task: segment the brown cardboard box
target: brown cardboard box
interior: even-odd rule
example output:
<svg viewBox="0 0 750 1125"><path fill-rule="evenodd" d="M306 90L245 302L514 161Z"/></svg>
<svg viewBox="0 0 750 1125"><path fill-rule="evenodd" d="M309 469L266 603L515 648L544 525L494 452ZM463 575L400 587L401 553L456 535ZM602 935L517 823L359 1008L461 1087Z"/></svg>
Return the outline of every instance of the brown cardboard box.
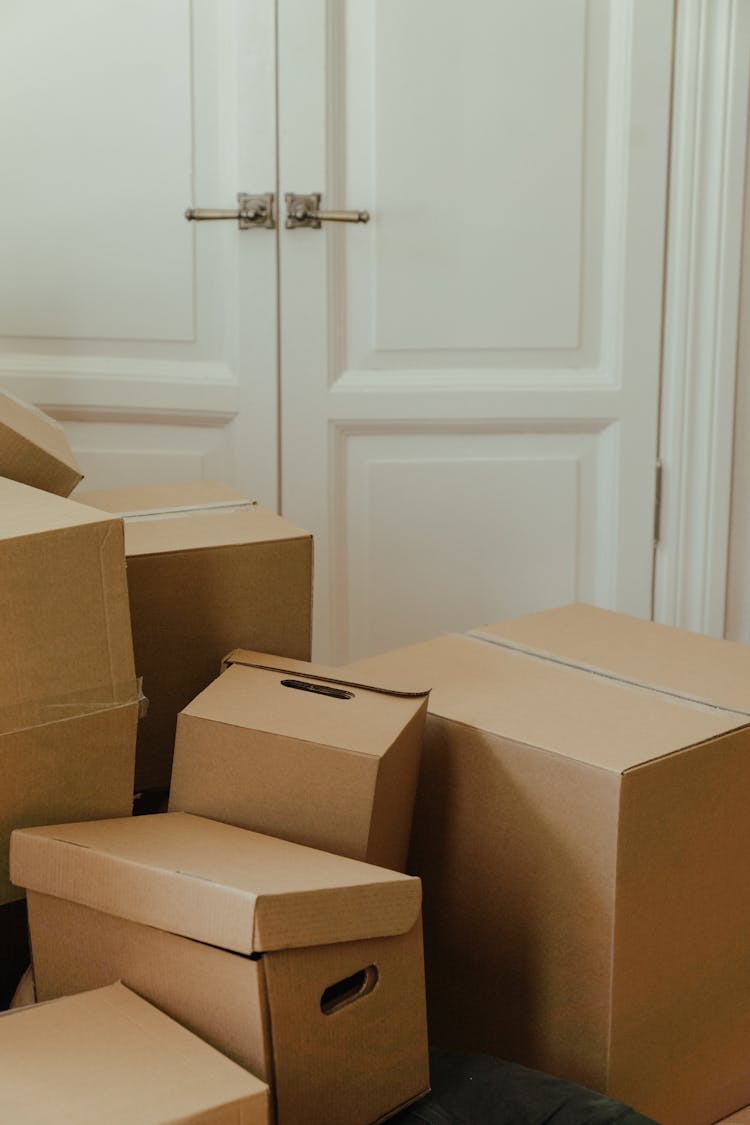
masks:
<svg viewBox="0 0 750 1125"><path fill-rule="evenodd" d="M406 861L424 729L428 693L402 691L341 681L332 669L238 649L227 658L227 670L179 714L169 809L194 813L392 869L403 870Z"/></svg>
<svg viewBox="0 0 750 1125"><path fill-rule="evenodd" d="M10 480L0 479L0 633L4 650L0 668L0 903L22 896L8 881L7 848L11 830L17 826L127 814L131 809L138 704L131 637L121 521L65 499Z"/></svg>
<svg viewBox="0 0 750 1125"><path fill-rule="evenodd" d="M487 1051L584 1083L619 1098L665 1125L702 1125L750 1101L750 1020L749 897L750 827L746 804L750 781L750 650L587 607L571 607L482 630L483 636L447 636L352 665L342 675L417 675L432 685L422 770L416 804L409 870L424 879L425 944L431 1041L437 1045Z"/></svg>
<svg viewBox="0 0 750 1125"><path fill-rule="evenodd" d="M0 1120L18 1125L43 1125L63 1121L83 1125L184 1125L187 1121L207 1125L268 1125L268 1087L119 983L107 987L5 1014L0 1019Z"/></svg>
<svg viewBox="0 0 750 1125"><path fill-rule="evenodd" d="M63 496L68 496L80 481L83 475L63 429L56 421L35 407L23 402L7 392L0 390L0 477L4 477Z"/></svg>
<svg viewBox="0 0 750 1125"><path fill-rule="evenodd" d="M425 1092L428 1082L419 880L189 814L169 813L14 832L11 859L14 879L27 888L35 979L39 1000L99 987L117 978L274 1087L278 1125L370 1125Z"/></svg>
<svg viewBox="0 0 750 1125"><path fill-rule="evenodd" d="M223 657L233 648L244 646L304 660L311 656L312 536L249 500L228 486L202 481L190 484L79 492L81 502L125 516L125 540L136 665L150 707L139 727L136 772L137 790L169 786L177 714L216 677Z"/></svg>
<svg viewBox="0 0 750 1125"><path fill-rule="evenodd" d="M715 1125L750 1125L750 1106L746 1106L738 1112L733 1114L728 1117L722 1119Z"/></svg>

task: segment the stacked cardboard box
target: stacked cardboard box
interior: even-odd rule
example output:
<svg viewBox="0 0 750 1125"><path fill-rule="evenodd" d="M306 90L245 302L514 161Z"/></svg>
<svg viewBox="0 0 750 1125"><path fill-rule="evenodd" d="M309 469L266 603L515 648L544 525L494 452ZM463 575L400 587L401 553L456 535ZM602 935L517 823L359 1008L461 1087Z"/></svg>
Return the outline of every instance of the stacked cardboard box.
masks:
<svg viewBox="0 0 750 1125"><path fill-rule="evenodd" d="M45 1004L0 1018L0 1116L35 1121L66 1113L73 1120L242 1120L292 1125L370 1125L424 1094L428 1084L420 881L392 870L405 861L426 710L426 693L391 686L332 683L331 670L310 666L312 537L225 486L206 483L77 495L87 506L6 478L35 472L38 485L69 491L81 475L71 464L62 475L64 434L40 413L0 399L0 558L0 614L9 657L0 669L0 897L29 895L35 988L25 989ZM180 812L132 817L133 788L168 787L176 716L184 708L184 767L174 805L208 807L213 820ZM142 728L134 780L138 700L132 643L152 706ZM221 1057L119 983L120 979L229 1057ZM214 684L223 656L241 643L263 651L240 652ZM56 1079L32 1091L30 1076L51 1067ZM272 837L219 821L257 827L258 816ZM8 872L8 839L13 832L13 883ZM229 752L223 770L216 756L220 743Z"/></svg>
<svg viewBox="0 0 750 1125"><path fill-rule="evenodd" d="M336 670L237 649L225 659L225 671L179 715L169 808L202 815L392 869L403 870L406 861L426 716L428 692L341 680Z"/></svg>
<svg viewBox="0 0 750 1125"><path fill-rule="evenodd" d="M312 572L312 536L222 483L199 481L187 484L77 492L81 502L123 517L136 668L150 706L139 728L135 789L144 790L169 787L177 714L216 677L223 656L239 645L302 660L309 659L311 639Z"/></svg>
<svg viewBox="0 0 750 1125"><path fill-rule="evenodd" d="M421 889L419 879L188 814L169 813L14 832L12 855L13 880L27 888L38 999L45 1000L98 987L118 979L271 1085L277 1125L370 1125L425 1093L428 1085L426 1023L420 915Z"/></svg>
<svg viewBox="0 0 750 1125"><path fill-rule="evenodd" d="M27 892L39 999L69 998L34 1010L63 1036L65 1026L102 1027L136 1003L168 1059L171 1039L187 1035L120 985L93 993L119 979L269 1085L247 1090L250 1113L279 1125L367 1125L419 1097L427 1087L420 878L423 883L431 1038L437 1044L498 1054L611 1093L665 1125L741 1121L750 1097L750 969L745 954L750 905L745 891L750 825L744 814L750 777L750 650L580 605L447 636L337 670L309 664L312 543L308 535L225 487L206 483L86 495L90 508L49 494L69 490L80 474L58 428L0 394L0 610L9 657L0 673L0 903ZM142 727L137 788L165 787L172 781L169 814L133 818L130 814L137 704L124 567L127 559L137 669L145 677L152 717ZM0 1044L8 1042L33 1066L29 1012L0 1018ZM156 1123L176 1107L145 1083ZM7 1096L37 1111L23 1083ZM13 828L12 884L8 880L6 843ZM426 707L426 751L416 786Z"/></svg>
<svg viewBox="0 0 750 1125"><path fill-rule="evenodd" d="M22 893L8 882L8 843L11 830L17 826L128 814L131 810L138 701L131 640L121 521L63 498L0 477L0 627L4 648L0 669L0 902L10 902Z"/></svg>
<svg viewBox="0 0 750 1125"><path fill-rule="evenodd" d="M620 1098L664 1125L704 1125L750 1101L750 960L747 956L750 902L746 889L750 847L747 795L750 790L750 649L584 606L574 606L484 628L466 636L446 636L352 665L347 676L419 676L433 686L408 870L422 877L425 897L425 942L431 1041L439 1046L485 1051L572 1079Z"/></svg>

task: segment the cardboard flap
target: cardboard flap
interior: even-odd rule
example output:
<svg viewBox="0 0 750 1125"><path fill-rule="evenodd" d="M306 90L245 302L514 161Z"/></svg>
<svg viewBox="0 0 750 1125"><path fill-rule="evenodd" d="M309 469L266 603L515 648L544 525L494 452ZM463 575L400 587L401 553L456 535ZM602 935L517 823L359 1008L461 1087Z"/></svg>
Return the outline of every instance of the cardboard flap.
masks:
<svg viewBox="0 0 750 1125"><path fill-rule="evenodd" d="M222 663L222 670L238 664L266 671L286 673L305 679L360 690L406 698L422 698L429 695L430 689L406 684L399 678L386 676L363 679L354 679L342 675L342 668L326 666L243 649L235 649L226 656Z"/></svg>
<svg viewBox="0 0 750 1125"><path fill-rule="evenodd" d="M750 647L582 604L574 604L470 630L469 635L496 645L564 664L699 704L750 717Z"/></svg>
<svg viewBox="0 0 750 1125"><path fill-rule="evenodd" d="M242 954L326 944L408 932L417 920L421 905L421 885L419 879L188 814L171 813L16 830L11 837L11 879L20 887L73 901L100 911Z"/></svg>
<svg viewBox="0 0 750 1125"><path fill-rule="evenodd" d="M471 635L447 635L352 664L347 669L353 676L421 674L432 683L428 712L523 745L528 745L618 773L744 725L737 715L665 695L604 676L594 676L582 669L487 642Z"/></svg>

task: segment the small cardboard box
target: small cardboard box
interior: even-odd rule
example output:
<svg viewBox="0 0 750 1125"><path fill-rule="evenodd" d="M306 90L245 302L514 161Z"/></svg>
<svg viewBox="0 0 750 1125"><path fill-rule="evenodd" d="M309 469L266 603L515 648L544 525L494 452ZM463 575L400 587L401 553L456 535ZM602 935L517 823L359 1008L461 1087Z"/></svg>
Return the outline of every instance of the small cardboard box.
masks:
<svg viewBox="0 0 750 1125"><path fill-rule="evenodd" d="M201 815L391 869L403 870L406 860L423 737L428 694L342 681L332 669L237 649L226 659L227 670L179 714L169 808Z"/></svg>
<svg viewBox="0 0 750 1125"><path fill-rule="evenodd" d="M0 1018L0 1120L18 1125L43 1125L63 1121L83 1125L176 1125L190 1121L204 1125L268 1125L268 1087L118 982L98 990L3 1014Z"/></svg>
<svg viewBox="0 0 750 1125"><path fill-rule="evenodd" d="M312 590L312 536L222 484L203 481L186 484L78 492L81 502L123 516L136 666L149 702L148 713L139 725L136 771L136 789L165 788L169 786L177 714L216 677L224 655L235 647L247 647L304 660L310 657Z"/></svg>
<svg viewBox="0 0 750 1125"><path fill-rule="evenodd" d="M60 424L37 408L20 400L6 391L0 390L0 476L62 496L67 497L82 479L83 475L63 429Z"/></svg>
<svg viewBox="0 0 750 1125"><path fill-rule="evenodd" d="M273 1087L278 1125L371 1125L427 1091L428 1073L420 915L421 887L417 879L189 814L170 813L41 829L24 829L12 835L12 876L27 889L36 993L41 1001L120 980Z"/></svg>
<svg viewBox="0 0 750 1125"><path fill-rule="evenodd" d="M603 1090L665 1125L704 1125L750 1101L750 958L746 955L750 926L750 820L746 809L750 784L750 649L578 605L483 629L473 636L446 636L352 665L343 674L359 677L404 674L422 677L433 685L408 870L423 877L425 901L425 948L431 1040L435 1045L487 1051Z"/></svg>
<svg viewBox="0 0 750 1125"><path fill-rule="evenodd" d="M11 830L19 826L128 814L132 806L138 695L134 670L121 521L71 501L13 481L0 478L0 633L4 650L0 668L0 903L22 896L8 881L7 849Z"/></svg>

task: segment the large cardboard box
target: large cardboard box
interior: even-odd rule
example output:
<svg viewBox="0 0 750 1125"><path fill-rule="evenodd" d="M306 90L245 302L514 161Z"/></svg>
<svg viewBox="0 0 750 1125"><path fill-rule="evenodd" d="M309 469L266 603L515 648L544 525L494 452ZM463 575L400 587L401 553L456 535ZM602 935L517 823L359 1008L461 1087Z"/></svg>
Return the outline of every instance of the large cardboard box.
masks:
<svg viewBox="0 0 750 1125"><path fill-rule="evenodd" d="M432 684L422 771L416 804L409 870L424 879L425 941L431 1040L435 1045L483 1050L593 1086L632 1105L664 1125L704 1125L750 1101L750 1019L749 896L750 834L746 797L750 788L750 650L580 605L487 628L476 636L447 636L349 666L345 675L407 674Z"/></svg>
<svg viewBox="0 0 750 1125"><path fill-rule="evenodd" d="M0 479L0 632L4 652L0 667L0 903L22 896L9 882L7 854L11 829L18 826L127 814L131 810L138 702L130 627L122 522L71 501L10 480Z"/></svg>
<svg viewBox="0 0 750 1125"><path fill-rule="evenodd" d="M68 496L82 479L83 475L64 431L60 424L37 408L20 400L6 391L0 390L0 477L4 477L63 496Z"/></svg>
<svg viewBox="0 0 750 1125"><path fill-rule="evenodd" d="M312 568L312 536L225 485L202 481L189 484L78 492L81 502L123 516L136 668L150 706L139 728L136 771L136 789L165 788L169 785L177 714L216 677L226 652L241 646L304 660L309 659L311 642Z"/></svg>
<svg viewBox="0 0 750 1125"><path fill-rule="evenodd" d="M170 813L15 832L12 845L13 877L27 888L36 989L40 1000L97 987L118 979L273 1086L278 1125L371 1125L425 1092L428 1082L419 880L189 814Z"/></svg>
<svg viewBox="0 0 750 1125"><path fill-rule="evenodd" d="M268 1087L122 985L117 983L104 988L4 1014L0 1019L0 1120L11 1125L45 1125L61 1121L84 1125L184 1125L187 1121L207 1125L268 1125Z"/></svg>
<svg viewBox="0 0 750 1125"><path fill-rule="evenodd" d="M178 719L169 809L194 813L392 869L403 870L406 861L427 707L427 693L340 680L334 669L237 649L225 660L227 670L181 712Z"/></svg>

